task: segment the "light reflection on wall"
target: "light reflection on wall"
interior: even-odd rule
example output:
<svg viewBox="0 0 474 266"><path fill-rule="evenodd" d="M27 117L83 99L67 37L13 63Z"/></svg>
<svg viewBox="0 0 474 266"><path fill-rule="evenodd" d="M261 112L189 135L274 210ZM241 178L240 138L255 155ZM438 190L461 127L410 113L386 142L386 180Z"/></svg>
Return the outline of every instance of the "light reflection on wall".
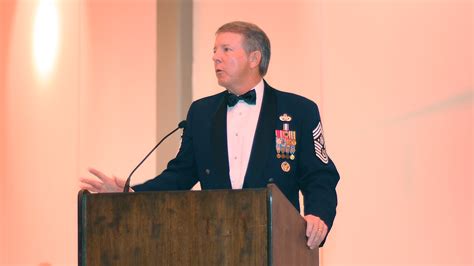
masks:
<svg viewBox="0 0 474 266"><path fill-rule="evenodd" d="M35 15L33 35L33 52L35 65L37 72L41 78L45 78L52 71L58 51L59 41L59 16L56 2L52 0L40 0Z"/></svg>

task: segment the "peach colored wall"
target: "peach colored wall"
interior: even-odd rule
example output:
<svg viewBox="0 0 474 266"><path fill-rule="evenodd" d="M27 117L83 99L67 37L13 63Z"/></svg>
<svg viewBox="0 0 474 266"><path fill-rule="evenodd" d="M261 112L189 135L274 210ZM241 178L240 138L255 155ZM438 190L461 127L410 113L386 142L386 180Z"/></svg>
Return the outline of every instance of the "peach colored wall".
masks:
<svg viewBox="0 0 474 266"><path fill-rule="evenodd" d="M0 263L2 263L2 259L4 255L5 248L2 240L5 239L5 229L3 217L6 215L5 206L5 176L6 155L4 152L6 143L5 138L5 110L6 112L5 103L6 90L5 89L6 65L5 65L9 44L3 39L5 39L4 35L9 35L9 27L11 23L11 19L15 6L13 3L7 2L0 2Z"/></svg>
<svg viewBox="0 0 474 266"><path fill-rule="evenodd" d="M340 203L334 229L322 252L322 265L473 265L472 181L473 177L473 68L472 64L473 8L471 1L375 1L353 0L297 1L211 1L195 1L194 18L195 53L193 89L194 99L218 92L210 60L215 30L223 23L234 20L250 20L261 26L268 34L272 43L273 53L267 80L276 87L302 94L316 101L320 105L330 155L335 161L341 174L341 181L338 188Z"/></svg>
<svg viewBox="0 0 474 266"><path fill-rule="evenodd" d="M89 164L124 177L156 141L156 84L155 80L156 58L155 1L95 1L56 1L59 13L59 44L57 60L49 77L40 78L32 60L32 35L34 16L39 1L1 1L0 44L0 81L1 141L0 158L2 162L0 170L1 178L0 265L37 265L41 263L49 263L53 265L75 265L77 261L77 207L78 176L85 173ZM138 174L136 181L153 176L155 163L152 158Z"/></svg>
<svg viewBox="0 0 474 266"><path fill-rule="evenodd" d="M157 142L156 105L156 34L156 2L151 0L135 1L131 0L113 1L87 0L82 10L81 33L81 61L80 120L80 174L86 174L87 166L93 166L120 177L126 177L141 159ZM155 176L156 152L135 174L132 184Z"/></svg>
<svg viewBox="0 0 474 266"><path fill-rule="evenodd" d="M322 7L324 29L321 38L323 49L323 89L326 111L326 126L330 128L334 142L333 151L343 178L339 186L340 202L339 215L331 241L331 246L324 251L327 265L377 264L375 265L472 265L473 186L473 84L472 1L406 1L402 2L326 1Z"/></svg>

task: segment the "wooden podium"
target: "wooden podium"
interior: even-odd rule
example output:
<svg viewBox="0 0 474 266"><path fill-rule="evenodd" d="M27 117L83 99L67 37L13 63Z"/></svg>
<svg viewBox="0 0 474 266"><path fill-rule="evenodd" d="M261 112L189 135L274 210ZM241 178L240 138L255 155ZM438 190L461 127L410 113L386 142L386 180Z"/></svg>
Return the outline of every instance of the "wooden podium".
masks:
<svg viewBox="0 0 474 266"><path fill-rule="evenodd" d="M229 265L273 265L292 266L319 265L318 249L310 250L306 245L305 227L306 223L299 213L274 184L270 184L267 188L238 190L175 191L167 192L115 193L92 194L84 190L79 191L78 199L79 265L99 266L112 265Z"/></svg>

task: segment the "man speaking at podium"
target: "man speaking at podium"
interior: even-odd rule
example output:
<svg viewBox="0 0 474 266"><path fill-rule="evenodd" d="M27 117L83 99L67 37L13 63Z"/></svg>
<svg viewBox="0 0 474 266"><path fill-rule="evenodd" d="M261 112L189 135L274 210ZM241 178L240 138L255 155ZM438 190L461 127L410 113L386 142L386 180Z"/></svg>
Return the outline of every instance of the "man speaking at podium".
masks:
<svg viewBox="0 0 474 266"><path fill-rule="evenodd" d="M327 154L318 107L314 102L301 96L276 90L263 80L268 68L270 57L270 42L265 33L256 25L245 22L230 22L217 29L212 59L218 84L227 90L193 102L187 114L187 125L183 133L181 146L175 158L169 162L166 169L158 176L142 184L134 186L131 191L184 190L190 189L199 181L203 189L239 189L264 187L270 182L274 182L299 211L299 191L303 191L307 244L310 249L322 246L331 227L336 213L337 198L335 188L340 178L334 164ZM116 192L124 190L125 180L107 176L95 169L88 170L98 178L81 178L81 187L93 192Z"/></svg>

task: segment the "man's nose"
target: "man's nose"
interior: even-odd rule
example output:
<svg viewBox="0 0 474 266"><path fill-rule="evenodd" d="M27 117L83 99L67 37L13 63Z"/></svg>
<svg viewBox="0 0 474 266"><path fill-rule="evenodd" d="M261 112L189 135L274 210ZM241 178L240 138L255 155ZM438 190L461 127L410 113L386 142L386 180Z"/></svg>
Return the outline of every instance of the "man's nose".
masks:
<svg viewBox="0 0 474 266"><path fill-rule="evenodd" d="M220 63L221 61L220 56L217 51L213 53L212 59L214 62L215 63Z"/></svg>

